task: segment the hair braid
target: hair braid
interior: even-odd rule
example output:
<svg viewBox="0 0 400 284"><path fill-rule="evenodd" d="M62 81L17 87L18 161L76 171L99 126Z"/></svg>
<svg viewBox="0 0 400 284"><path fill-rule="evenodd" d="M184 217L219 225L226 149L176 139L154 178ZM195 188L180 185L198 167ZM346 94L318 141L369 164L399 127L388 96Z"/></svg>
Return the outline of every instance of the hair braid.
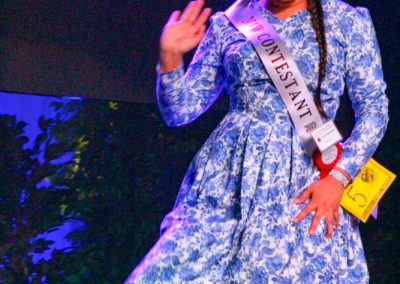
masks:
<svg viewBox="0 0 400 284"><path fill-rule="evenodd" d="M307 10L309 11L311 18L311 25L315 32L318 45L319 49L319 67L318 82L316 92L316 105L319 112L322 116L326 118L327 116L323 108L321 100L321 86L326 74L327 54L327 45L325 32L324 21L324 14L321 2L320 0L308 0L308 6Z"/></svg>

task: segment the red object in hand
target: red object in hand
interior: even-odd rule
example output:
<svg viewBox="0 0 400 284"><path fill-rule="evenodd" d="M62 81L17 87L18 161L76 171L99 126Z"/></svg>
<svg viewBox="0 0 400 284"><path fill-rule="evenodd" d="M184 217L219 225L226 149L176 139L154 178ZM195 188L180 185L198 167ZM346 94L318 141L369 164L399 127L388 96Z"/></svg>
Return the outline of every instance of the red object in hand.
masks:
<svg viewBox="0 0 400 284"><path fill-rule="evenodd" d="M316 150L313 156L313 159L315 164L320 171L320 178L327 176L331 169L333 169L335 165L336 165L340 158L342 153L342 147L340 143L336 143L333 147L329 148L322 153L320 151Z"/></svg>

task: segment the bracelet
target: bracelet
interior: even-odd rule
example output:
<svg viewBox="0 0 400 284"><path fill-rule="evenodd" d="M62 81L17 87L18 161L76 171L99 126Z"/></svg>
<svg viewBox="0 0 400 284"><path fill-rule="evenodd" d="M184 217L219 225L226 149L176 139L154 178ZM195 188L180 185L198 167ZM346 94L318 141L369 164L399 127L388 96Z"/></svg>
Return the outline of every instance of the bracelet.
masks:
<svg viewBox="0 0 400 284"><path fill-rule="evenodd" d="M342 184L345 189L347 186L350 182L346 176L343 173L336 169L332 169L329 173L328 175L333 177L337 180Z"/></svg>

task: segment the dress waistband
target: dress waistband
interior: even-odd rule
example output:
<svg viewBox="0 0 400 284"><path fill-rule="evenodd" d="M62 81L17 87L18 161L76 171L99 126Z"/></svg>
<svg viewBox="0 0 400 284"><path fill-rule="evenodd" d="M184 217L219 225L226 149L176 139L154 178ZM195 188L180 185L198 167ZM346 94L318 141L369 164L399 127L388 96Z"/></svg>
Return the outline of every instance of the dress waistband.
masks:
<svg viewBox="0 0 400 284"><path fill-rule="evenodd" d="M251 104L235 99L230 99L229 112L239 112L250 116L258 119L264 122L268 123L289 122L291 123L290 117L286 108L277 111L272 103L260 105L254 104L256 103Z"/></svg>

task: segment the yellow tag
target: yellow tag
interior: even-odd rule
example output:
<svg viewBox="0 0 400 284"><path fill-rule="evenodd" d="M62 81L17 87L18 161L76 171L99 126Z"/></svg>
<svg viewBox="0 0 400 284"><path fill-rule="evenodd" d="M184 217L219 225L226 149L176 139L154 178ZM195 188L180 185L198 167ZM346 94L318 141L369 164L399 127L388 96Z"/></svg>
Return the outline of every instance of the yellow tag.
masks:
<svg viewBox="0 0 400 284"><path fill-rule="evenodd" d="M385 168L373 159L371 158L366 164L354 181L345 189L343 196L340 202L341 206L365 223L383 195L397 176Z"/></svg>

